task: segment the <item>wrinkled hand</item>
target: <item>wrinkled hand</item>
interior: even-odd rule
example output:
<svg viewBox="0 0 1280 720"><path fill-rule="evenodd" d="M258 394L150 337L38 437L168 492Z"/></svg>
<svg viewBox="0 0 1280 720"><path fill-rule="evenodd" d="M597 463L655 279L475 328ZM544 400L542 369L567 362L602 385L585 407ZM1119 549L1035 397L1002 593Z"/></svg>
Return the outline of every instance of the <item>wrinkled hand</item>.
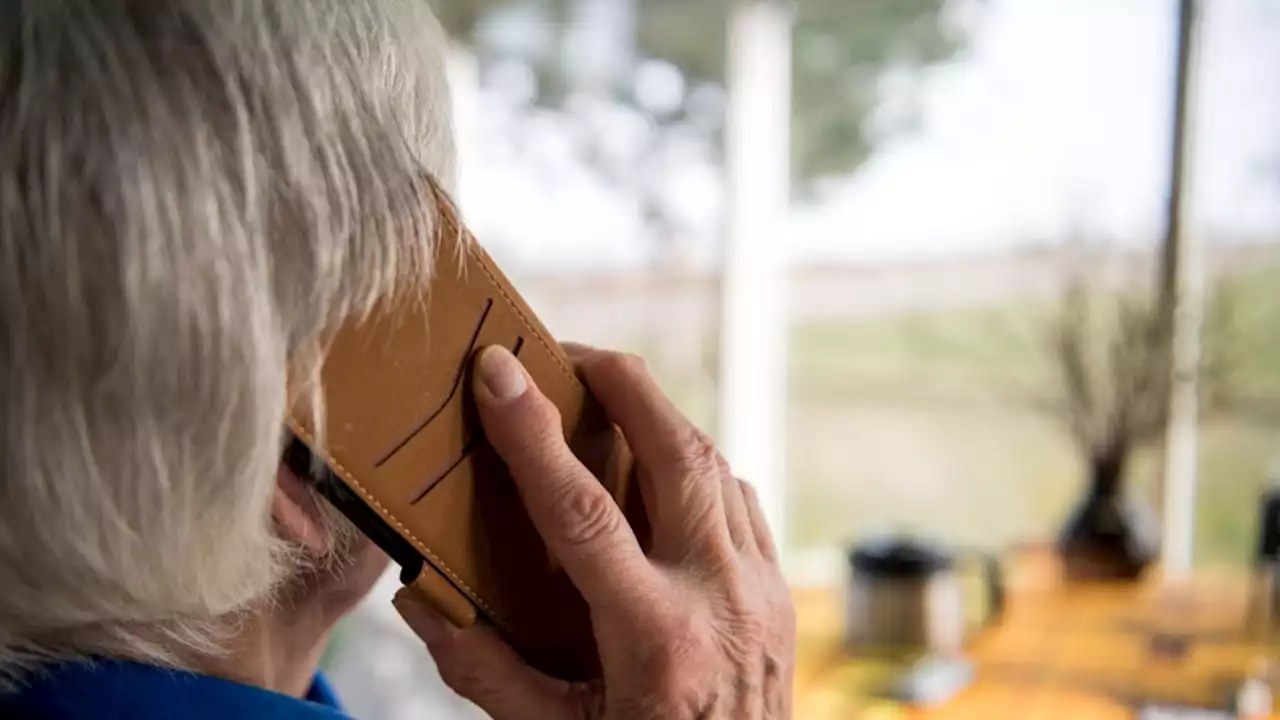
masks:
<svg viewBox="0 0 1280 720"><path fill-rule="evenodd" d="M617 505L589 471L574 457L563 439L558 413L508 351L495 346L480 353L475 392L487 438L509 467L535 527L590 606L604 673L601 684L583 685L558 681L530 668L486 626L455 630L405 592L397 598L397 608L428 646L447 685L498 720L790 718L795 614L778 566L776 549L752 489L734 477L710 440L679 413L635 357L577 347L569 349L592 391L624 434L638 461L644 501L654 533L653 549L646 557Z"/></svg>

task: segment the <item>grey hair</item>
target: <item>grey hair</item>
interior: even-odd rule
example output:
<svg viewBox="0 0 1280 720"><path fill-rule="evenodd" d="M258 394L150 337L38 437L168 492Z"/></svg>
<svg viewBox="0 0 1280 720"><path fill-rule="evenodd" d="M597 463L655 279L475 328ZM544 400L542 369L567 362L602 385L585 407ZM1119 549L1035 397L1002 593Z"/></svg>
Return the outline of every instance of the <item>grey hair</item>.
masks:
<svg viewBox="0 0 1280 720"><path fill-rule="evenodd" d="M273 530L270 505L280 453L289 371L313 376L324 335L341 319L367 311L384 294L428 276L436 211L426 187L430 177L451 188L455 164L441 31L424 0L0 0L0 680L11 680L41 661L100 655L173 664L183 654L216 650L220 621L267 597L297 568L295 555Z"/></svg>

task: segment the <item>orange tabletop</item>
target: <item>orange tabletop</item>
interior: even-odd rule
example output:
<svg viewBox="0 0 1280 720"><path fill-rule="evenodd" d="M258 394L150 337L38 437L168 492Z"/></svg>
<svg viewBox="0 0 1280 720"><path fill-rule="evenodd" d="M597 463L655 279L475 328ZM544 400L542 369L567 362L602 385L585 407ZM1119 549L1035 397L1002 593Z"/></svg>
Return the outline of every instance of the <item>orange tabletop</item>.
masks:
<svg viewBox="0 0 1280 720"><path fill-rule="evenodd" d="M810 720L863 718L867 720L943 720L1015 718L1019 720L1103 720L1132 718L1143 705L1168 705L1225 709L1257 658L1277 659L1274 645L1262 642L1262 633L1248 629L1248 582L1238 576L1205 575L1177 585L1157 579L1130 585L1068 585L1060 580L1050 556L1023 554L1010 563L1008 603L1002 621L975 636L968 653L976 668L976 681L954 698L934 708L907 707L877 696L878 689L903 672L903 665L850 657L842 648L843 614L839 590L800 590L795 593L798 621L795 717Z"/></svg>

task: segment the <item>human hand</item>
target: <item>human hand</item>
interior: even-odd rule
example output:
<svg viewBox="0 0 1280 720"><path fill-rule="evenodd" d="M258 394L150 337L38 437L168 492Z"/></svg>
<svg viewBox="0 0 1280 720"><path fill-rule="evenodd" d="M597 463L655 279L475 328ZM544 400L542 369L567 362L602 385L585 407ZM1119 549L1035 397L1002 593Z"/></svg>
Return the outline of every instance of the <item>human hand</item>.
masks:
<svg viewBox="0 0 1280 720"><path fill-rule="evenodd" d="M712 442L678 411L635 357L573 346L569 350L596 398L624 434L636 457L644 502L653 529L653 548L647 557L614 500L571 452L563 438L558 410L538 390L513 355L501 347L486 348L478 358L474 393L487 439L507 464L535 527L588 603L603 670L602 681L588 685L562 682L532 669L488 627L453 628L406 592L397 597L396 608L429 648L447 685L498 720L779 719L790 717L795 633L794 611L779 568L776 549L752 488L736 479Z"/></svg>

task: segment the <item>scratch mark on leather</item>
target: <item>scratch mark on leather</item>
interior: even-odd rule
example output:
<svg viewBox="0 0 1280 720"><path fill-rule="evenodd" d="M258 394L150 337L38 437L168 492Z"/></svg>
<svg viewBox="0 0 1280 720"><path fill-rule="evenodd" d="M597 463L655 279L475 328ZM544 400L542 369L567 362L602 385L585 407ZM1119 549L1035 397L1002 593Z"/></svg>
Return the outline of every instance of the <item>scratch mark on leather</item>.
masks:
<svg viewBox="0 0 1280 720"><path fill-rule="evenodd" d="M380 468L401 450L436 419L445 409L457 394L460 388L475 347L485 323L495 302L488 298L471 335L467 350L462 361L457 369L449 392L433 410L399 442L374 463L374 468Z"/></svg>
<svg viewBox="0 0 1280 720"><path fill-rule="evenodd" d="M466 443L459 456L445 467L433 475L413 498L410 502L411 506L418 503L446 477L472 454L478 441L478 435L473 435Z"/></svg>
<svg viewBox="0 0 1280 720"><path fill-rule="evenodd" d="M420 502L433 489L460 465L472 455L481 437L478 433L473 433L468 439L458 457L431 476L413 497L409 504L414 505ZM524 336L518 336L512 351L513 355L518 357L524 345Z"/></svg>

